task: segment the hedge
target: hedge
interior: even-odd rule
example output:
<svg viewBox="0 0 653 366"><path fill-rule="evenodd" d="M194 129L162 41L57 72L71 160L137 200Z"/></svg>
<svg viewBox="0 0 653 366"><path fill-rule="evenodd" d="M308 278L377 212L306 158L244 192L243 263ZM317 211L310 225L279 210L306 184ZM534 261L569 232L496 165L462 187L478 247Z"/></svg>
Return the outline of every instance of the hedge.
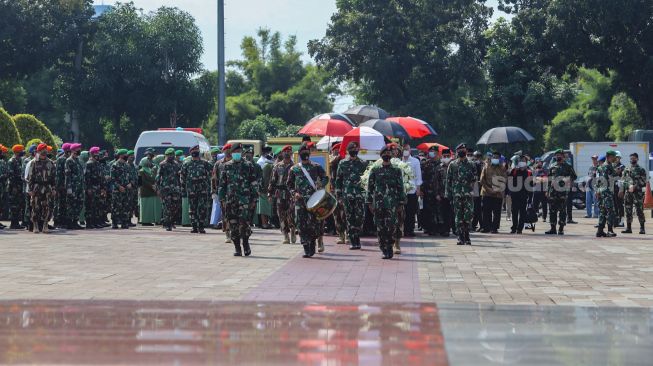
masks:
<svg viewBox="0 0 653 366"><path fill-rule="evenodd" d="M19 132L16 127L11 116L2 108L0 108L0 143L10 149L14 145L21 143L21 138Z"/></svg>
<svg viewBox="0 0 653 366"><path fill-rule="evenodd" d="M53 135L45 124L32 115L24 114L18 114L13 117L14 122L18 130L23 142L27 142L33 139L38 139L56 149L56 141Z"/></svg>
<svg viewBox="0 0 653 366"><path fill-rule="evenodd" d="M26 151L32 145L36 145L37 147L40 143L44 142L39 138L35 138L28 141L24 144Z"/></svg>

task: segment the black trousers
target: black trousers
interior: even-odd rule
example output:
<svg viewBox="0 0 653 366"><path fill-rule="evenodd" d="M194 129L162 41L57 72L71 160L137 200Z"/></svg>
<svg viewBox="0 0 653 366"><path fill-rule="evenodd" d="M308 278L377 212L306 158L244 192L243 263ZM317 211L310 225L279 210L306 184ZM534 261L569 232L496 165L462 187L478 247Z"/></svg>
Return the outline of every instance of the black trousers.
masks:
<svg viewBox="0 0 653 366"><path fill-rule="evenodd" d="M483 222L482 227L484 230L495 231L499 230L501 216L501 212L503 200L502 198L493 197L487 196L482 196L482 208L483 212L482 214Z"/></svg>
<svg viewBox="0 0 653 366"><path fill-rule="evenodd" d="M407 202L405 206L404 232L404 234L410 234L414 233L415 227L416 216L418 208L418 198L416 194L407 194Z"/></svg>
<svg viewBox="0 0 653 366"><path fill-rule="evenodd" d="M436 232L436 216L438 212L437 209L437 200L429 198L424 199L423 209L421 213L422 228L425 233L431 233L431 234Z"/></svg>
<svg viewBox="0 0 653 366"><path fill-rule="evenodd" d="M539 192L539 191L533 193L533 207L537 213L537 211L539 211L540 206L542 210L542 218L545 223L546 221L547 214L548 208L548 201L544 192Z"/></svg>
<svg viewBox="0 0 653 366"><path fill-rule="evenodd" d="M572 214L573 212L573 194L574 193L570 192L567 197L566 205L567 221L568 222L573 220Z"/></svg>
<svg viewBox="0 0 653 366"><path fill-rule="evenodd" d="M517 231L522 231L524 227L527 204L527 196L512 196L512 205L511 209L512 221L512 230Z"/></svg>
<svg viewBox="0 0 653 366"><path fill-rule="evenodd" d="M473 215L471 227L475 228L480 224L482 225L483 220L482 211L482 197L478 196L480 197L474 197L473 200L474 207L473 208Z"/></svg>

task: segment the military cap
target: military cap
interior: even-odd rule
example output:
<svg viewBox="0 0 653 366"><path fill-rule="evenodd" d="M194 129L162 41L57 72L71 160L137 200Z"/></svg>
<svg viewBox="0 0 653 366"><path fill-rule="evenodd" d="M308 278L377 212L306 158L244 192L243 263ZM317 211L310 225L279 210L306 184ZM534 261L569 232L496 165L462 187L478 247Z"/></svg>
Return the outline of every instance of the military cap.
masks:
<svg viewBox="0 0 653 366"><path fill-rule="evenodd" d="M384 152L391 152L392 148L391 144L388 144L382 148L380 152L380 155L383 155Z"/></svg>
<svg viewBox="0 0 653 366"><path fill-rule="evenodd" d="M70 149L71 144L69 143L63 143L61 149L65 152L69 151Z"/></svg>
<svg viewBox="0 0 653 366"><path fill-rule="evenodd" d="M173 155L175 154L175 150L173 148L170 148L166 149L164 154L167 155Z"/></svg>
<svg viewBox="0 0 653 366"><path fill-rule="evenodd" d="M427 149L430 151L436 151L438 150L438 146L436 145L432 145Z"/></svg>
<svg viewBox="0 0 653 366"><path fill-rule="evenodd" d="M89 151L90 154L98 154L100 152L100 148L96 146L94 146L90 148Z"/></svg>
<svg viewBox="0 0 653 366"><path fill-rule="evenodd" d="M619 151L615 151L615 154L616 156L621 158L622 156L621 152Z"/></svg>
<svg viewBox="0 0 653 366"><path fill-rule="evenodd" d="M155 150L152 148L148 148L145 150L145 154L155 154Z"/></svg>
<svg viewBox="0 0 653 366"><path fill-rule="evenodd" d="M613 150L608 150L605 155L607 156L605 157L610 156L617 156L617 152Z"/></svg>
<svg viewBox="0 0 653 366"><path fill-rule="evenodd" d="M80 143L71 143L70 148L70 150L81 150L82 146L82 144Z"/></svg>
<svg viewBox="0 0 653 366"><path fill-rule="evenodd" d="M29 146L28 151L30 154L36 152L37 145L35 144L33 144Z"/></svg>
<svg viewBox="0 0 653 366"><path fill-rule="evenodd" d="M191 152L195 150L199 150L199 145L196 145L192 147L188 150Z"/></svg>
<svg viewBox="0 0 653 366"><path fill-rule="evenodd" d="M176 150L175 152L175 156L183 156L183 151L181 150Z"/></svg>
<svg viewBox="0 0 653 366"><path fill-rule="evenodd" d="M214 154L219 153L221 152L219 148L218 147L215 147L211 148L211 153Z"/></svg>
<svg viewBox="0 0 653 366"><path fill-rule="evenodd" d="M116 155L120 156L125 155L127 155L128 151L127 149L119 149L116 151Z"/></svg>
<svg viewBox="0 0 653 366"><path fill-rule="evenodd" d="M300 146L298 151L300 152L305 150L309 150L310 152L310 147L308 143L305 142Z"/></svg>
<svg viewBox="0 0 653 366"><path fill-rule="evenodd" d="M127 153L127 155L134 155L135 154L133 150L128 150Z"/></svg>
<svg viewBox="0 0 653 366"><path fill-rule="evenodd" d="M466 149L467 149L467 147L465 143L459 143L461 144L457 145L455 149L457 150Z"/></svg>
<svg viewBox="0 0 653 366"><path fill-rule="evenodd" d="M228 151L232 149L232 144L228 144L230 143L226 144L225 144L222 149L224 150L222 151Z"/></svg>
<svg viewBox="0 0 653 366"><path fill-rule="evenodd" d="M292 152L292 146L290 145L285 145L281 150L281 152Z"/></svg>
<svg viewBox="0 0 653 366"><path fill-rule="evenodd" d="M232 151L238 150L242 150L243 148L242 144L240 143L236 143L232 144L232 145L230 149Z"/></svg>
<svg viewBox="0 0 653 366"><path fill-rule="evenodd" d="M451 150L447 148L442 150L442 155L444 155L451 154Z"/></svg>
<svg viewBox="0 0 653 366"><path fill-rule="evenodd" d="M7 146L6 148L4 145L0 144L0 151L4 153L8 152Z"/></svg>
<svg viewBox="0 0 653 366"><path fill-rule="evenodd" d="M479 157L483 156L482 155L482 154L481 152L477 150L477 151L474 152L474 156Z"/></svg>
<svg viewBox="0 0 653 366"><path fill-rule="evenodd" d="M355 141L350 141L347 146L347 150L356 149L354 148L359 148L359 143Z"/></svg>
<svg viewBox="0 0 653 366"><path fill-rule="evenodd" d="M497 155L501 156L501 153L497 150L493 150L491 154L492 155Z"/></svg>
<svg viewBox="0 0 653 366"><path fill-rule="evenodd" d="M564 154L564 153L563 149L559 148L560 149L556 149L554 152L554 154Z"/></svg>
<svg viewBox="0 0 653 366"><path fill-rule="evenodd" d="M332 153L334 151L339 151L341 147L341 143L338 143L334 144L331 148Z"/></svg>
<svg viewBox="0 0 653 366"><path fill-rule="evenodd" d="M601 162L604 162L606 160L606 156L605 155L601 155L599 158L600 163Z"/></svg>
<svg viewBox="0 0 653 366"><path fill-rule="evenodd" d="M36 151L39 152L45 150L47 150L47 145L43 143L41 143L36 147Z"/></svg>

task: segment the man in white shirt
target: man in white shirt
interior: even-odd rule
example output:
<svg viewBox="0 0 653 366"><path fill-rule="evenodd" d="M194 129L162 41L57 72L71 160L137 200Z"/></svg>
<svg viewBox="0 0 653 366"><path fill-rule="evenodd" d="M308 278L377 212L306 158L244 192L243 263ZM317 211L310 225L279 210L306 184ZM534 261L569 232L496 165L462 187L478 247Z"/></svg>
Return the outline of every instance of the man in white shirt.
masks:
<svg viewBox="0 0 653 366"><path fill-rule="evenodd" d="M413 172L413 177L412 182L416 188L406 193L407 195L407 202L405 206L404 235L406 237L415 237L415 232L414 234L416 216L418 209L418 196L421 196L422 175L421 170L421 165L419 160L411 155L411 145L407 143L403 145L403 161L409 164Z"/></svg>

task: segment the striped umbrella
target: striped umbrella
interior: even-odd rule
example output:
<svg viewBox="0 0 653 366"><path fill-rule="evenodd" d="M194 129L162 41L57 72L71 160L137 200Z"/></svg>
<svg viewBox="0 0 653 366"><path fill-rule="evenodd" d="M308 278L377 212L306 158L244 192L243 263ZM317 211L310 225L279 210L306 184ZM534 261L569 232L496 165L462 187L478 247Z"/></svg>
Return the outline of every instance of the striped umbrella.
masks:
<svg viewBox="0 0 653 366"><path fill-rule="evenodd" d="M348 117L346 115L339 113L326 113L318 115L317 115L309 120L309 122L319 119L331 119L344 121L352 125L353 126L355 126L354 122Z"/></svg>

